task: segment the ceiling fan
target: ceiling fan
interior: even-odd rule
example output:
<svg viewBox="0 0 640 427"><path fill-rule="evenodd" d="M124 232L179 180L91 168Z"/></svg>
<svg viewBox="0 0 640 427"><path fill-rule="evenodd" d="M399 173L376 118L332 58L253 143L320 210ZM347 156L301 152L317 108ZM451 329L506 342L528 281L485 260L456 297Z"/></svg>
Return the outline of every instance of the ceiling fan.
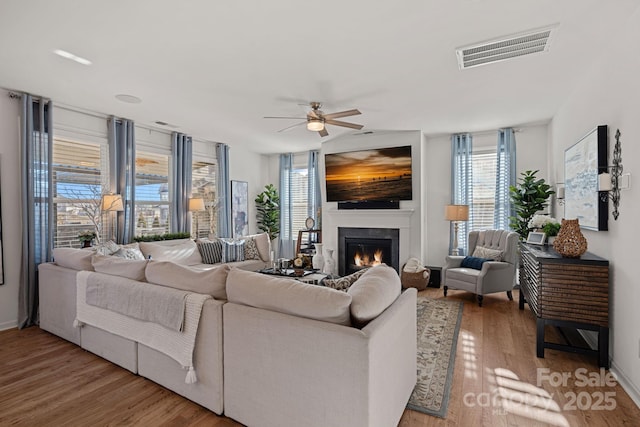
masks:
<svg viewBox="0 0 640 427"><path fill-rule="evenodd" d="M298 119L305 120L304 122L298 123L280 130L279 133L301 125L306 124L308 131L317 131L321 137L327 136L328 134L326 127L327 124L355 129L359 130L363 128L363 125L337 120L334 119L345 117L362 114L359 110L353 109L340 112L326 114L320 109L322 105L320 102L310 102L309 105L312 108L306 113L306 118L302 117L263 117L269 119Z"/></svg>

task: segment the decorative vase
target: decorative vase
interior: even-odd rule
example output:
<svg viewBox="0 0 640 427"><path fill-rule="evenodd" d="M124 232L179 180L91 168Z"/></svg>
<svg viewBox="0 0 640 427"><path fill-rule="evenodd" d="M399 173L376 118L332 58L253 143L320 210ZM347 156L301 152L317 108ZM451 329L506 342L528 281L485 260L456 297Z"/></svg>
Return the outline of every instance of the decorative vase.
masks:
<svg viewBox="0 0 640 427"><path fill-rule="evenodd" d="M335 261L333 258L333 254L334 250L332 249L326 249L325 252L326 256L324 262L324 266L322 272L326 274L330 275L334 274L335 268Z"/></svg>
<svg viewBox="0 0 640 427"><path fill-rule="evenodd" d="M320 270L324 267L324 257L322 254L322 246L324 246L320 243L315 243L315 248L316 252L314 255L312 259L312 263L313 269Z"/></svg>
<svg viewBox="0 0 640 427"><path fill-rule="evenodd" d="M553 244L554 249L561 255L568 258L578 258L587 251L587 241L583 234L581 233L578 219L570 220L562 219L560 230Z"/></svg>

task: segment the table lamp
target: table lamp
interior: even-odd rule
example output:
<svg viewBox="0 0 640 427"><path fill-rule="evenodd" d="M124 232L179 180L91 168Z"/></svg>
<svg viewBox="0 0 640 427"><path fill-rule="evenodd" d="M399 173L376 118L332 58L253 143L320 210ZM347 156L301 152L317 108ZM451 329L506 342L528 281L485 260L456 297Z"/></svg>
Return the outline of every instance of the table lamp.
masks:
<svg viewBox="0 0 640 427"><path fill-rule="evenodd" d="M453 244L450 255L459 255L458 244L458 221L467 221L469 216L469 205L445 205L445 219L449 221L453 222L454 228L454 233Z"/></svg>

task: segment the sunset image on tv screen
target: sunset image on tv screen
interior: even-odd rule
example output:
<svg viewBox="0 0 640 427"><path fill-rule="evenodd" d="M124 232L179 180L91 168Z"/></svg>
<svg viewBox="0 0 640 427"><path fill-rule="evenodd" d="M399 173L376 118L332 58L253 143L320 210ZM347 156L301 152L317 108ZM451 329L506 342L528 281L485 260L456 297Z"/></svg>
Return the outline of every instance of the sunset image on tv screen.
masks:
<svg viewBox="0 0 640 427"><path fill-rule="evenodd" d="M325 155L327 201L406 200L412 200L411 146L398 147L328 154Z"/></svg>

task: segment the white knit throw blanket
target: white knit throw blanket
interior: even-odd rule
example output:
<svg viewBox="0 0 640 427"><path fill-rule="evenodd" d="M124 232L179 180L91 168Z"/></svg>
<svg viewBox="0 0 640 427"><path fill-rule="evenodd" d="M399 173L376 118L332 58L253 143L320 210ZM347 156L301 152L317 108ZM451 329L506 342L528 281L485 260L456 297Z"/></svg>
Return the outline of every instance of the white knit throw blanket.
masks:
<svg viewBox="0 0 640 427"><path fill-rule="evenodd" d="M82 271L77 274L77 316L74 325L78 327L87 324L139 343L143 344L176 360L183 368L189 370L185 379L185 383L195 383L197 379L193 365L193 353L195 346L196 335L204 301L213 298L209 295L190 293L187 296L183 331L174 331L159 324L143 321L98 307L86 304L86 294L87 278L94 272ZM114 280L118 280L118 276L113 276Z"/></svg>

